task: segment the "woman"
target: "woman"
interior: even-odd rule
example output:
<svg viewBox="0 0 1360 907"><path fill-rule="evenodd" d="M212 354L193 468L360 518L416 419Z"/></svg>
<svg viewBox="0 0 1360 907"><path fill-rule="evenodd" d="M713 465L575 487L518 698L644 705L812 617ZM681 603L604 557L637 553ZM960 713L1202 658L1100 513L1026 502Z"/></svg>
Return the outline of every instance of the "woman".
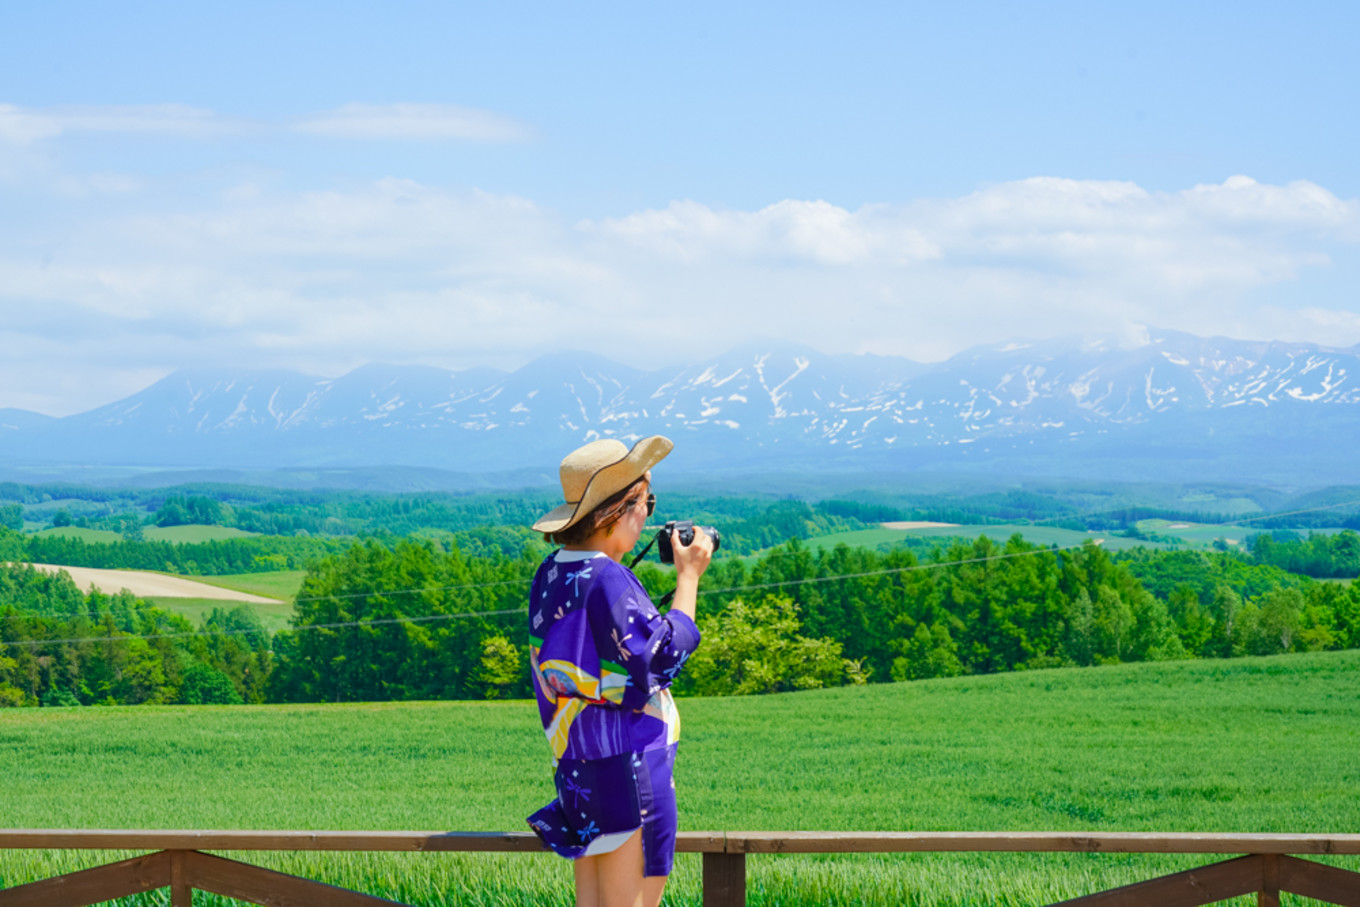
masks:
<svg viewBox="0 0 1360 907"><path fill-rule="evenodd" d="M592 442L568 455L560 465L564 502L532 527L562 547L546 558L533 580L530 603L531 664L541 718L554 756L557 799L528 818L529 824L556 853L574 859L577 907L657 907L672 866L677 818L672 773L680 722L668 687L701 639L694 622L699 580L711 560L712 542L702 531L688 547L673 533L677 585L671 609L661 615L631 571L620 563L639 539L654 508L649 470L674 447L668 439L653 435L628 448L615 439Z"/></svg>

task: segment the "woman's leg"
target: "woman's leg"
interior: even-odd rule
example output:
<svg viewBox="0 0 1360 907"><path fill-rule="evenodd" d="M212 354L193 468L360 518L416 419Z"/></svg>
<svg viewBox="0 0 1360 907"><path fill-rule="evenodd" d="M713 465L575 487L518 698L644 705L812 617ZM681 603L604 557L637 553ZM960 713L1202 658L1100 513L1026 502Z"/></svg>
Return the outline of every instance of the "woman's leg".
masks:
<svg viewBox="0 0 1360 907"><path fill-rule="evenodd" d="M573 861L575 888L575 907L599 907L599 884L597 867L599 856L577 858Z"/></svg>
<svg viewBox="0 0 1360 907"><path fill-rule="evenodd" d="M643 896L642 901L643 907L659 907L668 878L667 876L649 876L643 878Z"/></svg>
<svg viewBox="0 0 1360 907"><path fill-rule="evenodd" d="M663 876L644 877L643 854L640 829L616 850L596 856L580 858L574 864L577 907L658 907L668 878Z"/></svg>

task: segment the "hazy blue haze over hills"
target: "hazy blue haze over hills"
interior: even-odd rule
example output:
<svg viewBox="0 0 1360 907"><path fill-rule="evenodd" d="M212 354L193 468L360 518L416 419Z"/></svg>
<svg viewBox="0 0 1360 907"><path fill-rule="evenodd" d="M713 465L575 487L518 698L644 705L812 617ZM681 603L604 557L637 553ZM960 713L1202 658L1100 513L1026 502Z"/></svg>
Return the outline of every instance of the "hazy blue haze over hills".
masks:
<svg viewBox="0 0 1360 907"><path fill-rule="evenodd" d="M332 380L286 371L180 371L123 400L60 420L16 410L0 411L0 465L61 464L222 468L334 468L396 466L478 472L521 470L548 471L567 450L589 438L667 433L679 442L671 463L677 470L751 472L969 470L1127 479L1242 479L1309 485L1355 481L1352 451L1360 435L1360 348L1333 349L1307 344L1245 342L1155 330L1137 345L1075 338L970 349L942 363L928 365L894 357L834 355L771 341L670 370L642 371L586 354L563 353L537 360L512 373L371 364Z"/></svg>
<svg viewBox="0 0 1360 907"><path fill-rule="evenodd" d="M0 439L4 438L6 432L34 428L56 420L52 417L24 410L12 408L2 408L0 412Z"/></svg>

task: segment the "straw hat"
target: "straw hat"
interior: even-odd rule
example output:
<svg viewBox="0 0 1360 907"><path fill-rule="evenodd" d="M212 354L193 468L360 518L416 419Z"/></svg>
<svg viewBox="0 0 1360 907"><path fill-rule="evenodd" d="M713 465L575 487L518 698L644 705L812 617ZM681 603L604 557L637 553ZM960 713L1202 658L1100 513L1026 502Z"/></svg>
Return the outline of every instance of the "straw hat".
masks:
<svg viewBox="0 0 1360 907"><path fill-rule="evenodd" d="M562 460L559 472L565 503L556 507L533 524L533 530L545 533L560 532L591 512L609 497L631 485L672 450L673 444L667 437L656 435L639 440L630 450L618 439L604 439L595 441L578 448Z"/></svg>

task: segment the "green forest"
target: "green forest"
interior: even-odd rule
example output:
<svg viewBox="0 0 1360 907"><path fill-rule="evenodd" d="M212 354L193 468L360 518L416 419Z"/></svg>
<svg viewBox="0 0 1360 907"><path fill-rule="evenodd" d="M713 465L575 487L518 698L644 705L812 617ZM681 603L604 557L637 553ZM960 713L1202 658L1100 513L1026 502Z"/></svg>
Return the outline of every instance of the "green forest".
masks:
<svg viewBox="0 0 1360 907"><path fill-rule="evenodd" d="M844 546L813 551L795 539L752 558L717 558L704 580L699 623L707 639L677 683L679 692L706 695L755 693L1043 668L1353 648L1360 644L1360 585L1320 581L1275 565L1273 558L1334 574L1360 541L1353 532L1276 542L1257 539L1250 553L1135 550L1115 555L1092 543L1064 550L1032 545L1017 535L1003 545L984 538L937 547L921 556L905 548L882 551ZM546 546L535 542L514 557L497 551L466 555L451 538L369 538L314 556L295 604L291 629L270 635L247 605L215 610L199 625L126 594L83 593L68 579L10 563L0 570L0 700L7 705L282 702L514 698L531 696L521 615L529 578ZM669 570L649 561L636 571L655 597L670 589ZM7 530L0 538L5 562L20 561L25 538Z"/></svg>
<svg viewBox="0 0 1360 907"><path fill-rule="evenodd" d="M896 521L934 521L976 525L1018 523L1086 530L1136 532L1139 521L1158 519L1220 525L1246 517L1262 531L1346 528L1360 530L1360 486L1343 486L1287 492L1266 486L1207 483L1197 485L1093 484L1035 481L1023 487L991 489L964 487L930 490L878 481L873 487L839 492L830 496L741 492L732 487L756 482L706 480L700 487L692 477L675 488L665 487L665 506L672 516L720 524L734 551L750 553L796 536L798 520L811 519L829 530ZM26 484L0 481L0 526L17 530L67 526L108 530L136 540L144 526L214 525L267 535L343 537L384 533L402 536L426 530L451 531L487 526L524 527L554 503L557 493L553 488L474 493L434 492L389 493L343 490L299 490L199 482L167 488L93 487L68 483Z"/></svg>
<svg viewBox="0 0 1360 907"><path fill-rule="evenodd" d="M64 486L0 486L0 704L18 706L166 703L234 703L519 698L531 695L522 612L529 578L550 547L524 526L551 501L544 493L462 495L284 491L223 486L111 491ZM721 527L724 543L701 587L699 622L706 640L676 684L679 692L700 695L745 694L1058 667L1344 649L1360 645L1360 551L1360 534L1340 526L1354 520L1355 489L1335 489L1306 497L1261 499L1281 510L1273 514L1237 492L1201 496L1210 516L1251 504L1253 525L1289 522L1291 526L1252 532L1239 546L1183 547L1128 520L1169 519L1168 494L1102 499L1090 494L1016 491L958 496L870 492L812 501L785 498L668 495L665 510ZM288 629L270 634L249 606L214 608L197 621L125 593L82 592L67 576L38 572L26 563L147 570L182 576L217 576L305 571ZM905 536L870 548L835 541L891 520L949 516L983 529L1023 520L1040 535L1059 523L1112 522L1128 547L1116 552L1074 532L1075 544L1037 544L1018 532L1008 538ZM227 526L259 534L207 541L177 542L143 537L152 526ZM655 598L674 584L669 569L649 560L636 571ZM68 535L98 529L117 530L106 542ZM1322 514L1332 521L1328 532L1308 529Z"/></svg>

